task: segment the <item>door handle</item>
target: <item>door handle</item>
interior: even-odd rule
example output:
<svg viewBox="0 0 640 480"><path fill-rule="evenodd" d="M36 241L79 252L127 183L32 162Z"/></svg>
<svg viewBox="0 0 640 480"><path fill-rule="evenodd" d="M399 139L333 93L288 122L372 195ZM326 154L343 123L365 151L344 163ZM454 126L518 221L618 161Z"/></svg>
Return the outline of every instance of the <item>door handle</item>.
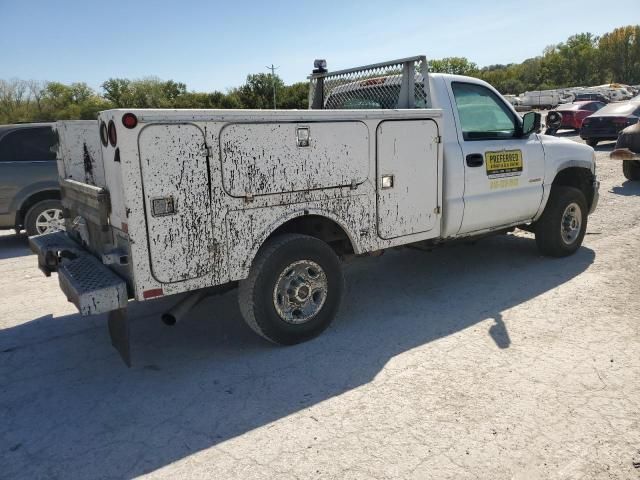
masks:
<svg viewBox="0 0 640 480"><path fill-rule="evenodd" d="M466 162L467 166L472 167L479 167L483 165L484 163L484 158L482 154L474 153L475 154L470 154L466 156Z"/></svg>

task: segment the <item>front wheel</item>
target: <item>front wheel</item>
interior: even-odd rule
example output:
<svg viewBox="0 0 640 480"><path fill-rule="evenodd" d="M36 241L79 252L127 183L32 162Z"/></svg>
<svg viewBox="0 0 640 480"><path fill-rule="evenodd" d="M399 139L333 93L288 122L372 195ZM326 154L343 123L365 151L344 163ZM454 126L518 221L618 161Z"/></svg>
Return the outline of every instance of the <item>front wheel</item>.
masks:
<svg viewBox="0 0 640 480"><path fill-rule="evenodd" d="M623 173L626 179L633 181L637 181L640 180L640 162L629 160L625 160L623 163Z"/></svg>
<svg viewBox="0 0 640 480"><path fill-rule="evenodd" d="M588 208L584 194L578 189L572 187L558 186L553 188L543 214L537 222L534 229L537 246L542 254L555 257L564 257L572 254L581 246L587 227L587 216Z"/></svg>
<svg viewBox="0 0 640 480"><path fill-rule="evenodd" d="M257 333L268 340L281 345L290 345L307 341L323 332L330 324L336 316L345 286L339 259L329 245L314 237L296 234L283 234L268 241L259 251L251 268L249 277L239 283L239 302L241 312L247 324Z"/></svg>

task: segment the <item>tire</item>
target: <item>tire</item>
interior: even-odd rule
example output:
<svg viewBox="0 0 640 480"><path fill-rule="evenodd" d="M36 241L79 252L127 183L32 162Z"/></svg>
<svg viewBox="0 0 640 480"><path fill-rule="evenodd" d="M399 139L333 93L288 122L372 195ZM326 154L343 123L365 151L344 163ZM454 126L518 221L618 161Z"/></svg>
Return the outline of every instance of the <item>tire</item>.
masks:
<svg viewBox="0 0 640 480"><path fill-rule="evenodd" d="M540 252L544 255L555 257L563 257L573 254L582 244L586 230L588 209L586 200L582 191L573 187L557 186L552 188L551 194L544 211L534 228L536 244ZM564 226L564 222L570 222Z"/></svg>
<svg viewBox="0 0 640 480"><path fill-rule="evenodd" d="M25 217L24 225L28 235L31 236L54 232L63 229L62 205L59 200L51 199L41 201L32 206L28 211ZM45 220L48 220L49 226L45 227Z"/></svg>
<svg viewBox="0 0 640 480"><path fill-rule="evenodd" d="M249 327L267 340L280 345L292 345L312 339L324 331L331 323L337 314L344 290L344 280L339 259L329 245L314 237L296 234L284 234L273 238L262 247L255 258L248 277L240 282L238 296L241 313Z"/></svg>
<svg viewBox="0 0 640 480"><path fill-rule="evenodd" d="M627 160L622 162L623 164L623 173L626 178L631 181L636 181L640 180L640 162Z"/></svg>
<svg viewBox="0 0 640 480"><path fill-rule="evenodd" d="M595 148L599 142L598 140L594 139L586 139L586 141L587 145L593 148Z"/></svg>

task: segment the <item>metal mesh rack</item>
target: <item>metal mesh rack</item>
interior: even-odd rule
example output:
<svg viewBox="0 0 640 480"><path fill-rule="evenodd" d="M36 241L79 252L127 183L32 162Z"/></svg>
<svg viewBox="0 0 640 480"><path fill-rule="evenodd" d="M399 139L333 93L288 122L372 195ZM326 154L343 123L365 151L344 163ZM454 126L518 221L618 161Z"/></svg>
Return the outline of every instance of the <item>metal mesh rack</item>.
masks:
<svg viewBox="0 0 640 480"><path fill-rule="evenodd" d="M417 56L332 72L328 72L321 68L316 69L313 74L308 77L311 83L309 93L309 109L365 109L380 108L384 109L407 108L429 108L431 104L425 79L428 79L428 64L425 56Z"/></svg>

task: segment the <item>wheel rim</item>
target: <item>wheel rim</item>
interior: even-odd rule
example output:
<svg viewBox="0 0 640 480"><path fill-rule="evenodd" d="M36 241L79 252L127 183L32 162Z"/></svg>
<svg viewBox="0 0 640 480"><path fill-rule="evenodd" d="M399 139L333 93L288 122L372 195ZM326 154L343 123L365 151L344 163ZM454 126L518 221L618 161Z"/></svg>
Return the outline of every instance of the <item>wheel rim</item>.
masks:
<svg viewBox="0 0 640 480"><path fill-rule="evenodd" d="M571 203L566 207L562 217L561 228L561 234L563 242L568 245L575 243L580 233L582 225L582 214L580 206L576 203Z"/></svg>
<svg viewBox="0 0 640 480"><path fill-rule="evenodd" d="M328 284L327 277L323 269L316 263L310 260L301 260L292 263L281 272L275 285L273 296L274 307L281 319L290 324L301 324L309 321L318 314L325 302L328 290Z"/></svg>
<svg viewBox="0 0 640 480"><path fill-rule="evenodd" d="M36 229L38 234L50 233L63 230L64 228L64 221L62 209L47 209L39 214L35 223Z"/></svg>

